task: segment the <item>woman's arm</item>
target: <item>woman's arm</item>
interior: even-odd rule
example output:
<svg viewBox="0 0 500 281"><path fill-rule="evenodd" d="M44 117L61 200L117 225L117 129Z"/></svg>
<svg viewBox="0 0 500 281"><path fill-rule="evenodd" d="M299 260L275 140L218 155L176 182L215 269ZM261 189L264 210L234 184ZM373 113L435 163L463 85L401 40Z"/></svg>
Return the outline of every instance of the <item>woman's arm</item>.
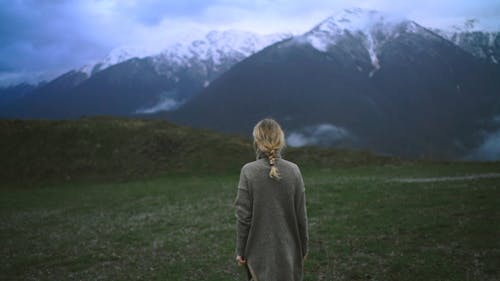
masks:
<svg viewBox="0 0 500 281"><path fill-rule="evenodd" d="M248 182L244 172L244 166L241 170L237 194L234 205L235 205L235 213L237 220L236 227L237 231L236 250L236 255L244 258L244 252L247 240L251 222L252 214L252 209L249 191L248 188Z"/></svg>

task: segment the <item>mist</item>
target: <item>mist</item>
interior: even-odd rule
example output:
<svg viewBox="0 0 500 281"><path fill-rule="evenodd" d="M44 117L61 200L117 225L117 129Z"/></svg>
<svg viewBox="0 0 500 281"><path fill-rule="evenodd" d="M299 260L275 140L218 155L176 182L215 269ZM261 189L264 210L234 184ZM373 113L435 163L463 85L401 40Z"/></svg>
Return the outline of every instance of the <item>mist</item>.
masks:
<svg viewBox="0 0 500 281"><path fill-rule="evenodd" d="M298 130L291 131L288 135L286 139L287 144L292 147L298 147L314 145L319 146L337 146L347 141L351 141L355 138L349 131L344 128L328 123L322 123L320 124L307 126L302 128Z"/></svg>
<svg viewBox="0 0 500 281"><path fill-rule="evenodd" d="M500 160L500 129L497 131L486 135L484 142L478 147L474 149L471 153L464 158L464 160L471 160L492 161L496 161Z"/></svg>

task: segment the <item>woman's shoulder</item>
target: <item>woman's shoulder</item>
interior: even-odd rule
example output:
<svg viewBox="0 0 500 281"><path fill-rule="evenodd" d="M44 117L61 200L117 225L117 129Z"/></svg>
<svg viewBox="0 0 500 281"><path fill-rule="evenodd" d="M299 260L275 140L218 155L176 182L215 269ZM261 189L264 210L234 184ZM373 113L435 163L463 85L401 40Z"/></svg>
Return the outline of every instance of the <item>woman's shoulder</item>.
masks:
<svg viewBox="0 0 500 281"><path fill-rule="evenodd" d="M288 169L288 173L293 175L296 177L301 177L301 172L299 166L295 163L291 161L289 161L285 159L280 159L280 163L279 165L282 171L284 167L287 171Z"/></svg>
<svg viewBox="0 0 500 281"><path fill-rule="evenodd" d="M282 165L290 166L291 167L297 169L299 169L299 166L295 163L291 161L281 158L279 159L281 160L279 160Z"/></svg>
<svg viewBox="0 0 500 281"><path fill-rule="evenodd" d="M257 160L252 161L244 164L241 169L242 172L249 171L253 170L257 168L263 164L261 159L257 159Z"/></svg>

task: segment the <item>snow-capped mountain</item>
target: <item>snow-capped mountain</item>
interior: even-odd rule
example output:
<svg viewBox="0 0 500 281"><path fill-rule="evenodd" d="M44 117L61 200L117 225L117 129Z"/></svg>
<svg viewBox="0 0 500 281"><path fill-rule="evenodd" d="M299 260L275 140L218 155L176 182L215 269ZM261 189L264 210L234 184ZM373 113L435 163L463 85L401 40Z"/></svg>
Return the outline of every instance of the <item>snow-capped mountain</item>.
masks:
<svg viewBox="0 0 500 281"><path fill-rule="evenodd" d="M398 36L402 32L411 32L423 34L427 34L429 38L433 38L433 32L440 35L466 51L479 58L484 59L496 64L500 62L500 31L486 31L481 29L477 24L477 20L468 20L464 23L459 25L454 25L448 29L428 28L420 25L413 21L391 14L373 10L368 10L357 8L345 10L326 19L306 34L306 39L317 49L321 51L325 51L336 43L334 38L336 38L347 33L353 36L359 36L363 37L364 44L369 52L374 67L378 68L377 48L385 42Z"/></svg>
<svg viewBox="0 0 500 281"><path fill-rule="evenodd" d="M375 53L378 46L382 45L383 43L396 37L402 32L425 32L423 28L414 22L397 16L373 10L366 10L358 8L348 9L328 18L319 24L310 31L305 34L305 38L317 49L324 52L330 47L335 45L340 38L347 35L362 38L365 46L370 53Z"/></svg>
<svg viewBox="0 0 500 281"><path fill-rule="evenodd" d="M500 85L500 69L493 64L480 60L443 37L411 20L394 17L380 12L357 9L350 9L326 19L306 33L275 44L240 62L191 100L175 110L164 114L165 118L190 126L216 129L222 131L248 135L257 120L266 116L272 116L278 119L285 129L293 138L290 143L311 144L329 143L374 150L378 152L406 156L449 158L462 156L482 140L479 131L493 129L492 118L498 112Z"/></svg>
<svg viewBox="0 0 500 281"><path fill-rule="evenodd" d="M288 34L274 34L262 36L253 33L231 30L221 32L213 31L207 34L205 37L188 42L180 42L170 46L157 55L151 57L152 63L159 74L179 82L181 73L186 73L198 81L202 81L202 86L205 87L218 76L240 61L266 47L291 36Z"/></svg>
<svg viewBox="0 0 500 281"><path fill-rule="evenodd" d="M35 118L40 117L61 118L91 114L111 114L122 115L149 114L164 110L171 110L179 106L194 96L220 75L237 63L265 47L290 36L286 34L276 34L263 36L248 32L230 30L220 32L214 31L200 37L172 44L156 54L150 50L142 48L117 48L102 60L84 66L66 73L37 89L29 99L22 99L15 105L1 111L4 116L27 117ZM88 100L94 97L101 103L110 103L97 106ZM120 100L121 108L114 100ZM64 104L63 108L58 106Z"/></svg>
<svg viewBox="0 0 500 281"><path fill-rule="evenodd" d="M274 43L292 36L288 34L274 34L262 36L254 33L234 30L221 31L223 32L215 31L209 32L205 37L188 42L179 42L172 45L161 52L156 58L160 63L166 60L180 64L184 64L188 63L193 59L201 61L209 61L215 65L221 65L226 57L233 57L240 60Z"/></svg>
<svg viewBox="0 0 500 281"><path fill-rule="evenodd" d="M143 47L121 47L113 49L106 57L101 60L87 64L74 71L86 73L88 77L113 65L135 58L141 59L150 57L159 74L171 75L173 74L167 70L171 67L187 66L191 68L193 62L211 66L217 69L217 67L226 67L229 61L233 63L237 62L274 43L290 37L290 34L282 33L264 35L260 35L250 32L234 30L228 30L224 31L212 31L204 36L196 38L188 38L183 41L177 42L169 45L159 52Z"/></svg>
<svg viewBox="0 0 500 281"><path fill-rule="evenodd" d="M357 8L343 10L343 11L328 18L303 35L295 38L298 41L306 41L319 51L326 52L338 44L342 40L348 37L358 39L362 44L368 53L373 69L368 74L371 76L380 68L379 58L378 57L383 45L399 36L403 33L417 33L432 39L434 36L426 29L413 21L403 18L399 16L374 10L368 10Z"/></svg>

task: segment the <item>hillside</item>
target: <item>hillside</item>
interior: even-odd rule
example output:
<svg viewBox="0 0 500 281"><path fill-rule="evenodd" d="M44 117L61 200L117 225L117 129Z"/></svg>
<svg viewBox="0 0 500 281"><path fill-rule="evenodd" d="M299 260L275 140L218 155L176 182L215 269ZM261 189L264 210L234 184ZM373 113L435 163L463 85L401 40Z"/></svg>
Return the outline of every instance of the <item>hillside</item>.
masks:
<svg viewBox="0 0 500 281"><path fill-rule="evenodd" d="M163 120L95 117L72 120L57 121L45 120L0 120L0 177L6 183L29 183L69 181L84 179L91 180L103 179L122 180L165 174L186 174L237 173L243 163L254 160L254 155L250 140L236 136L226 135L206 130L194 129L176 125ZM307 168L324 166L355 165L399 162L397 158L377 156L365 151L311 148L289 148L284 151L284 157L297 162Z"/></svg>

